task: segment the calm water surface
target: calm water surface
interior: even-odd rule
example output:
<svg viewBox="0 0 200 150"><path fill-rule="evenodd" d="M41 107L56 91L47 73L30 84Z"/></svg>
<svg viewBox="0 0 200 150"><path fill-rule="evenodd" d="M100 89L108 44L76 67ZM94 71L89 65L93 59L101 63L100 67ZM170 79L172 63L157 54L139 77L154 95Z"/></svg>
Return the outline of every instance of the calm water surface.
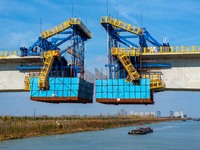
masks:
<svg viewBox="0 0 200 150"><path fill-rule="evenodd" d="M101 131L96 131L80 133L52 136L23 139L0 142L0 149L11 150L200 150L200 122L190 121L182 122L184 121L175 121L171 122L166 122L157 124L147 125L153 128L154 132L150 134L144 135L127 135L128 131L129 131L135 127L126 127L114 129L110 129Z"/></svg>

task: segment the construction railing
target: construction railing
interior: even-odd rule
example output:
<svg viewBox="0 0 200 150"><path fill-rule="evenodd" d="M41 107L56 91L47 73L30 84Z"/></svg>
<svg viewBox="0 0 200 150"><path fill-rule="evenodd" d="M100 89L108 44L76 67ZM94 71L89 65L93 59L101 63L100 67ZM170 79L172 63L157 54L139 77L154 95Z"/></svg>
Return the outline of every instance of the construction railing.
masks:
<svg viewBox="0 0 200 150"><path fill-rule="evenodd" d="M38 78L40 74L38 73L40 72L28 72L30 73L26 75L24 81L24 90L29 91L30 89L30 78Z"/></svg>
<svg viewBox="0 0 200 150"><path fill-rule="evenodd" d="M87 38L91 38L92 36L92 34L81 21L79 18L70 18L70 19L64 22L59 25L45 31L41 33L41 37L45 39L46 39L57 34L58 34L63 31L71 27L71 25L78 25L83 32L89 37Z"/></svg>
<svg viewBox="0 0 200 150"><path fill-rule="evenodd" d="M86 33L89 38L92 38L92 34L87 28L81 21L79 18L71 18L70 20L70 24L73 25L78 25L84 33Z"/></svg>
<svg viewBox="0 0 200 150"><path fill-rule="evenodd" d="M164 53L171 54L169 53L174 54L178 53L182 54L191 53L200 52L200 46L169 46L171 47L167 46L163 46L161 47L145 47L143 50L143 54L153 54L151 53L166 54Z"/></svg>
<svg viewBox="0 0 200 150"><path fill-rule="evenodd" d="M146 74L141 76L143 77L141 78L149 78L150 80L150 86L151 90L162 90L165 86L165 85L162 79L161 78L161 74Z"/></svg>
<svg viewBox="0 0 200 150"><path fill-rule="evenodd" d="M123 53L121 52L125 52L127 56L139 56L141 54L139 50L138 49L133 47L131 48L125 48L113 47L112 50L112 55L117 55Z"/></svg>
<svg viewBox="0 0 200 150"><path fill-rule="evenodd" d="M129 56L139 56L141 54L145 54L143 55L148 54L183 54L196 53L200 53L200 46L169 46L171 47L165 46L161 46L163 47L144 47L142 51L141 48L137 48L133 47L131 48L127 48L113 47L112 50L112 55L117 55L117 54L122 52L123 51Z"/></svg>
<svg viewBox="0 0 200 150"><path fill-rule="evenodd" d="M132 25L119 20L111 17L109 16L104 16L106 17L101 17L101 22L102 24L106 23L118 28L120 28L129 32L139 35L143 35L144 31L143 29Z"/></svg>
<svg viewBox="0 0 200 150"><path fill-rule="evenodd" d="M24 90L25 90L29 91L30 89L30 76L28 74L26 77L25 75L24 84Z"/></svg>
<svg viewBox="0 0 200 150"><path fill-rule="evenodd" d="M0 58L5 58L13 56L21 56L21 51L19 50L16 50L12 51L0 51Z"/></svg>
<svg viewBox="0 0 200 150"><path fill-rule="evenodd" d="M68 20L64 22L59 25L54 27L54 28L49 29L41 33L41 37L45 39L46 39L63 31L69 28L70 26L70 20Z"/></svg>

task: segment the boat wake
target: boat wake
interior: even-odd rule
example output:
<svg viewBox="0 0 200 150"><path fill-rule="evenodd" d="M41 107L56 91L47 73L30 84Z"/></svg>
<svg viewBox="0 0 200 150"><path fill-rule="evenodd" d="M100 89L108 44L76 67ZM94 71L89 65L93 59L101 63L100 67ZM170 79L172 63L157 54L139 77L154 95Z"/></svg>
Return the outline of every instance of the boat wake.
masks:
<svg viewBox="0 0 200 150"><path fill-rule="evenodd" d="M165 127L155 128L154 127L154 131L159 131L166 130L178 127L176 126L163 126Z"/></svg>

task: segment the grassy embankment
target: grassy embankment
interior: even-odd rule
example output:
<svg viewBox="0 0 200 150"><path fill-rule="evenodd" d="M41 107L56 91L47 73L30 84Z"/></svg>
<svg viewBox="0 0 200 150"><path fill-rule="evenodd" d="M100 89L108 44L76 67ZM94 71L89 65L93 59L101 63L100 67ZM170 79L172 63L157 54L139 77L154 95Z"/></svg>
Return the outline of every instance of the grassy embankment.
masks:
<svg viewBox="0 0 200 150"><path fill-rule="evenodd" d="M173 119L169 118L156 118L152 116L141 117L137 116L95 116L85 117L73 116L51 117L44 116L42 117L19 117L7 116L3 116L1 117L0 118L0 141L4 140L24 138L29 137L49 135L62 134L78 132L87 131L91 131L111 128L115 128L125 126L131 126L138 125L155 123L163 121L168 121Z"/></svg>

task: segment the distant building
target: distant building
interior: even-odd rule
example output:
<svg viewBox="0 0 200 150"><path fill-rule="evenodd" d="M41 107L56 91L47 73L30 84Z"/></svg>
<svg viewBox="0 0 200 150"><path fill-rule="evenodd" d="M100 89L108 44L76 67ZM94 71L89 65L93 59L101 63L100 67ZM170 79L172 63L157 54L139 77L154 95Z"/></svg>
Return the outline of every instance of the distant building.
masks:
<svg viewBox="0 0 200 150"><path fill-rule="evenodd" d="M180 111L180 117L183 118L184 118L184 112L182 111Z"/></svg>
<svg viewBox="0 0 200 150"><path fill-rule="evenodd" d="M140 117L141 116L144 116L144 112L139 112Z"/></svg>
<svg viewBox="0 0 200 150"><path fill-rule="evenodd" d="M149 115L156 116L156 113L154 112L150 112Z"/></svg>
<svg viewBox="0 0 200 150"><path fill-rule="evenodd" d="M152 116L156 116L156 113L154 112L133 112L132 111L133 115L145 116L152 115Z"/></svg>
<svg viewBox="0 0 200 150"><path fill-rule="evenodd" d="M174 116L175 118L179 118L180 116L180 112L174 112Z"/></svg>
<svg viewBox="0 0 200 150"><path fill-rule="evenodd" d="M161 112L159 111L157 111L156 116L158 118L162 117L161 116Z"/></svg>
<svg viewBox="0 0 200 150"><path fill-rule="evenodd" d="M174 112L172 111L170 111L170 117L173 118L174 116Z"/></svg>
<svg viewBox="0 0 200 150"><path fill-rule="evenodd" d="M133 115L135 113L132 111L130 111L130 115Z"/></svg>
<svg viewBox="0 0 200 150"><path fill-rule="evenodd" d="M170 117L173 118L173 117L176 118L186 118L187 115L184 114L184 111L179 111L181 112L175 111L177 112L170 111Z"/></svg>

